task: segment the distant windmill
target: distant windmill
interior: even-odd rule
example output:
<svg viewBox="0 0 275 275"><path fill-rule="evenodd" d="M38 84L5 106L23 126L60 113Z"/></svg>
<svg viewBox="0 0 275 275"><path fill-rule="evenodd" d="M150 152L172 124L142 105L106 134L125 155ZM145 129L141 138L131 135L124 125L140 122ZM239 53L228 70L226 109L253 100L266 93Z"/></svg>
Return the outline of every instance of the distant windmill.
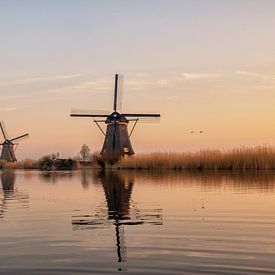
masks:
<svg viewBox="0 0 275 275"><path fill-rule="evenodd" d="M104 157L115 158L120 157L126 155L133 155L134 151L131 144L130 139L137 122L148 118L152 121L160 117L160 114L137 114L123 113L121 112L122 102L123 80L123 76L116 74L115 77L114 100L113 111L111 114L102 114L91 112L87 113L82 111L72 111L71 117L85 117L104 118L104 120L94 120L94 121L105 136L105 140L100 154ZM103 122L108 125L105 133L98 123ZM131 120L135 122L129 134L128 131L128 124Z"/></svg>
<svg viewBox="0 0 275 275"><path fill-rule="evenodd" d="M15 155L15 151L17 149L13 147L16 146L17 148L18 142L18 141L23 139L29 136L29 134L25 134L17 137L15 138L9 139L3 123L4 122L0 122L0 125L2 133L4 138L4 142L0 144L1 146L2 144L2 150L0 159L3 160L10 162L16 162L17 160Z"/></svg>

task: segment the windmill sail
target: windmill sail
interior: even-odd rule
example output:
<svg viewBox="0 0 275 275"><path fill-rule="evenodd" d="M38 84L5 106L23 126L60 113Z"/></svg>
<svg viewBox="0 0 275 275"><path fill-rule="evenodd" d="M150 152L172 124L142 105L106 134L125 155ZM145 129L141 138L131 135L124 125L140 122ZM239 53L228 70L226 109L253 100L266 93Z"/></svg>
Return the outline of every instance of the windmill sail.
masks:
<svg viewBox="0 0 275 275"><path fill-rule="evenodd" d="M124 115L122 116L129 117L160 117L160 114L133 114L125 113L121 115Z"/></svg>
<svg viewBox="0 0 275 275"><path fill-rule="evenodd" d="M19 136L10 140L12 143L12 141L16 141L19 142L17 141L22 140L30 136L28 135L30 134L26 134Z"/></svg>
<svg viewBox="0 0 275 275"><path fill-rule="evenodd" d="M116 74L115 77L115 83L114 100L114 112L121 112L122 110L122 105L123 87L123 83L124 79L123 75Z"/></svg>
<svg viewBox="0 0 275 275"><path fill-rule="evenodd" d="M160 117L134 117L132 118L128 118L126 119L130 122L132 121L136 122L136 121L140 123L159 123L160 121Z"/></svg>
<svg viewBox="0 0 275 275"><path fill-rule="evenodd" d="M0 125L3 136L5 140L9 137L8 136L3 122L0 122Z"/></svg>
<svg viewBox="0 0 275 275"><path fill-rule="evenodd" d="M99 110L97 111L93 110L79 109L72 109L70 116L73 117L108 117L108 111L103 111Z"/></svg>

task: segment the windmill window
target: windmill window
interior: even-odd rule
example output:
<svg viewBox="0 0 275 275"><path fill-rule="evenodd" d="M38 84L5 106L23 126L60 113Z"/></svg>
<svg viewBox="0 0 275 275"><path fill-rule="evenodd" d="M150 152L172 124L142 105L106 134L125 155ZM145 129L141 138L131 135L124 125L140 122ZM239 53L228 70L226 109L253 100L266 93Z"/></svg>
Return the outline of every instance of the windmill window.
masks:
<svg viewBox="0 0 275 275"><path fill-rule="evenodd" d="M124 153L129 153L129 149L126 147L124 147Z"/></svg>

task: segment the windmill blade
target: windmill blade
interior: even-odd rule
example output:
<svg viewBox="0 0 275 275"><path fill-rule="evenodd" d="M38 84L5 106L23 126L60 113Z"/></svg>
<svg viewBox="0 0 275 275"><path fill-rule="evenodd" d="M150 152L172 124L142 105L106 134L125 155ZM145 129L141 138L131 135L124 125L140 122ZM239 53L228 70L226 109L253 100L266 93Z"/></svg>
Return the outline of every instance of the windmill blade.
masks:
<svg viewBox="0 0 275 275"><path fill-rule="evenodd" d="M133 118L131 117L138 119L138 122L145 123L159 123L160 121L160 114L121 114L124 116L128 118ZM128 120L131 121L131 119Z"/></svg>
<svg viewBox="0 0 275 275"><path fill-rule="evenodd" d="M96 110L80 109L72 109L70 116L73 117L108 117L108 113L110 112L103 110Z"/></svg>
<svg viewBox="0 0 275 275"><path fill-rule="evenodd" d="M160 114L122 114L123 116L128 117L145 117L143 118L147 117L150 118L150 117L154 118L152 117L159 117L160 119Z"/></svg>
<svg viewBox="0 0 275 275"><path fill-rule="evenodd" d="M17 141L22 140L30 136L28 135L30 134L26 134L19 136L10 140L12 143L12 141L16 141L19 142Z"/></svg>
<svg viewBox="0 0 275 275"><path fill-rule="evenodd" d="M16 162L17 161L14 150L14 148L12 145L12 149L10 146L9 148L11 156L12 162ZM17 144L16 149L18 145L19 144Z"/></svg>
<svg viewBox="0 0 275 275"><path fill-rule="evenodd" d="M120 112L122 112L122 103L123 93L124 81L124 77L121 73L119 76L118 74L118 86L117 103L117 110Z"/></svg>
<svg viewBox="0 0 275 275"><path fill-rule="evenodd" d="M5 140L8 139L8 136L3 122L1 120L0 125L3 136Z"/></svg>
<svg viewBox="0 0 275 275"><path fill-rule="evenodd" d="M124 76L120 74L116 74L115 77L115 81L114 98L114 109L115 113L116 111L121 112L122 110L122 104L123 88Z"/></svg>
<svg viewBox="0 0 275 275"><path fill-rule="evenodd" d="M10 157L12 161L13 162L17 161L16 160L13 149L13 145L8 145L8 149L10 154Z"/></svg>
<svg viewBox="0 0 275 275"><path fill-rule="evenodd" d="M139 123L159 123L160 121L160 117L139 117L138 120Z"/></svg>

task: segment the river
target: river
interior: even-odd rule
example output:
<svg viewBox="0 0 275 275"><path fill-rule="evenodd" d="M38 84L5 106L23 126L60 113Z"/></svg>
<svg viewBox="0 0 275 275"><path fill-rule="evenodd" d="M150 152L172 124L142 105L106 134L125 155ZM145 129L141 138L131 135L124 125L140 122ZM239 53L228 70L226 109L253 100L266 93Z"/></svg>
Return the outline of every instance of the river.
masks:
<svg viewBox="0 0 275 275"><path fill-rule="evenodd" d="M0 206L0 274L114 274L118 273L135 274L275 274L275 173L229 173L145 172L123 171L102 173L88 170L65 172L53 172L25 171L1 171Z"/></svg>

